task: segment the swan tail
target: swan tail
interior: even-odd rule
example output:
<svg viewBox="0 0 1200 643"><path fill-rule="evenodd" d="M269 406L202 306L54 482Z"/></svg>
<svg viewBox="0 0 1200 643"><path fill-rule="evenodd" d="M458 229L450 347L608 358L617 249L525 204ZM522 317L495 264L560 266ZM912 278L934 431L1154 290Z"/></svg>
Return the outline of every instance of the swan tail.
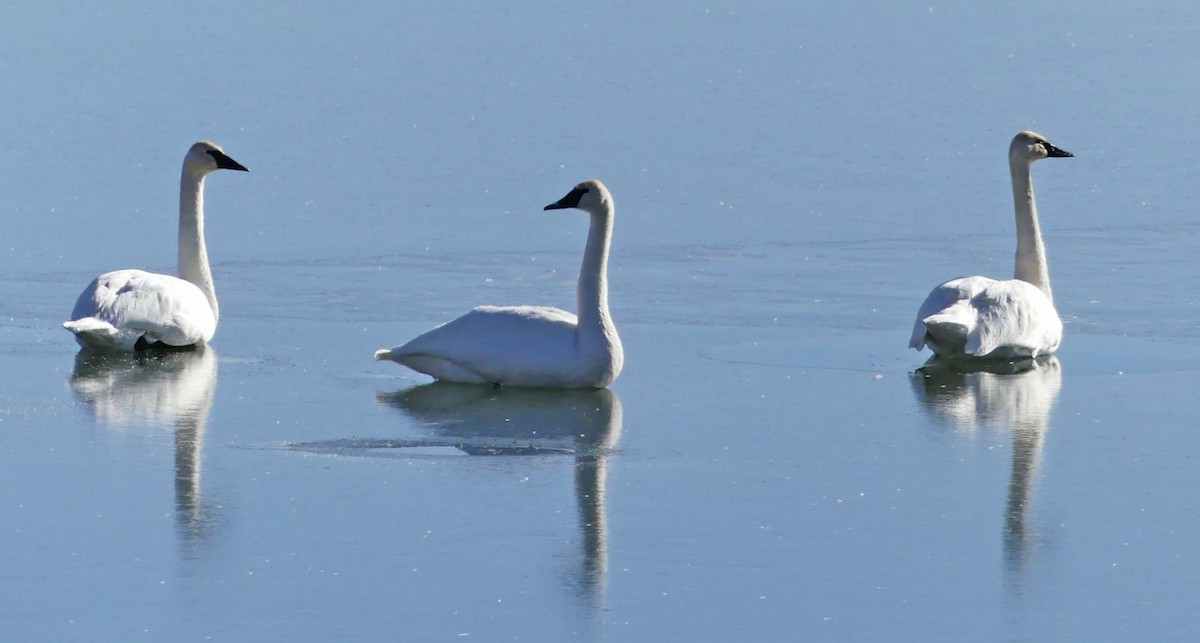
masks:
<svg viewBox="0 0 1200 643"><path fill-rule="evenodd" d="M944 355L963 352L976 324L974 312L968 305L956 305L922 319L925 330L924 342L937 354Z"/></svg>
<svg viewBox="0 0 1200 643"><path fill-rule="evenodd" d="M964 344L970 330L967 325L958 320L946 318L940 315L935 315L923 319L927 335L940 344Z"/></svg>
<svg viewBox="0 0 1200 643"><path fill-rule="evenodd" d="M138 332L124 331L107 322L94 317L85 317L80 319L64 322L63 326L74 334L79 344L84 347L99 350L110 350L125 351L134 350L137 341L142 333Z"/></svg>
<svg viewBox="0 0 1200 643"><path fill-rule="evenodd" d="M418 353L404 352L404 346L393 349L381 349L375 352L375 359L392 361L418 372L431 376L438 380L471 384L499 384L496 380L488 378L474 371L447 358Z"/></svg>
<svg viewBox="0 0 1200 643"><path fill-rule="evenodd" d="M916 324L912 335L910 339L909 347L920 351L925 347L926 343L925 339L927 331L924 323L922 320L918 320Z"/></svg>

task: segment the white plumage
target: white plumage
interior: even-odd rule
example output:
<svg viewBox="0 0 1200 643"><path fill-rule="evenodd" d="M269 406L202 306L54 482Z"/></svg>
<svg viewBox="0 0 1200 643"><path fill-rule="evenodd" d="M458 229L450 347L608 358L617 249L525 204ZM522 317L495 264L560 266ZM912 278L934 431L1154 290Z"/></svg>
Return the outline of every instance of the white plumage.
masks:
<svg viewBox="0 0 1200 643"><path fill-rule="evenodd" d="M1018 243L1014 279L998 280L980 276L963 277L945 282L934 289L919 308L909 345L919 351L927 345L938 356L955 359L987 358L1000 359L1036 357L1053 353L1062 341L1062 324L1053 303L1045 251L1038 223L1032 183L1029 170L1033 161L1050 157L1069 157L1074 155L1053 146L1040 135L1025 130L1015 136L1010 146L1009 158L1013 184Z"/></svg>
<svg viewBox="0 0 1200 643"><path fill-rule="evenodd" d="M172 276L131 269L105 273L92 282L79 297L72 314L72 320L63 325L77 335L82 345L97 349L132 350L140 338L145 337L147 342L160 342L172 346L184 346L207 343L215 332L217 320L203 292L194 284Z"/></svg>
<svg viewBox="0 0 1200 643"><path fill-rule="evenodd" d="M505 307L483 306L429 331L400 346L375 352L375 359L394 361L440 380L463 383L531 387L576 388L604 388L616 379L623 365L623 349L608 308L606 267L614 213L612 197L601 182L593 180L580 183L569 194L544 209L578 208L590 214L591 222L577 289L578 316L558 308L529 306Z"/></svg>
<svg viewBox="0 0 1200 643"><path fill-rule="evenodd" d="M155 346L184 347L207 343L215 333L219 312L204 240L203 190L205 176L219 169L247 170L210 142L202 141L194 144L185 156L181 178L180 196L178 277L132 269L114 271L99 275L79 296L69 321L63 326L74 333L81 346L98 350L125 351L139 350Z"/></svg>
<svg viewBox="0 0 1200 643"><path fill-rule="evenodd" d="M1020 280L997 280L979 275L951 280L940 285L932 291L919 310L910 346L919 350L927 344L935 354L945 357L982 357L1004 359L1031 357L1052 353L1061 342L1062 324L1050 299L1039 288Z"/></svg>

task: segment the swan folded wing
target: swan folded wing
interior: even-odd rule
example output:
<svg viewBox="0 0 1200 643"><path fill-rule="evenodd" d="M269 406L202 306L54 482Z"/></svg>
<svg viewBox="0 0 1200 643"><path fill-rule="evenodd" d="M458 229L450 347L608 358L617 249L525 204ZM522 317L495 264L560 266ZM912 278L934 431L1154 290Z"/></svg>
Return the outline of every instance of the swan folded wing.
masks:
<svg viewBox="0 0 1200 643"><path fill-rule="evenodd" d="M564 371L575 363L577 318L574 314L555 308L527 306L513 307L481 306L458 318L428 331L379 358L397 361L439 379L466 382L514 383L525 386L549 385L564 376ZM428 368L436 364L445 370L436 373L437 367Z"/></svg>
<svg viewBox="0 0 1200 643"><path fill-rule="evenodd" d="M1036 357L1054 352L1061 341L1062 323L1052 303L1040 289L1024 281L1014 279L994 283L972 299L972 307L978 311L978 324L968 337L964 352L979 357Z"/></svg>
<svg viewBox="0 0 1200 643"><path fill-rule="evenodd" d="M86 325L95 329L98 321L108 324L123 337L145 337L150 341L160 341L171 346L184 346L207 342L215 332L216 321L206 297L195 285L176 277L137 270L121 270L100 275L79 297L72 315L73 320L94 319Z"/></svg>
<svg viewBox="0 0 1200 643"><path fill-rule="evenodd" d="M85 346L96 350L111 351L131 351L135 349L138 340L141 336L142 332L124 331L104 321L93 317L85 317L78 319L64 322L63 326L74 334L81 346Z"/></svg>
<svg viewBox="0 0 1200 643"><path fill-rule="evenodd" d="M909 347L922 350L927 344L926 338L929 331L962 334L959 343L965 340L966 335L974 325L974 311L969 309L969 303L974 297L996 281L990 278L979 276L971 276L950 280L934 288L920 307L915 320ZM941 331L929 328L931 324L942 324ZM961 331L957 331L954 326L965 326Z"/></svg>

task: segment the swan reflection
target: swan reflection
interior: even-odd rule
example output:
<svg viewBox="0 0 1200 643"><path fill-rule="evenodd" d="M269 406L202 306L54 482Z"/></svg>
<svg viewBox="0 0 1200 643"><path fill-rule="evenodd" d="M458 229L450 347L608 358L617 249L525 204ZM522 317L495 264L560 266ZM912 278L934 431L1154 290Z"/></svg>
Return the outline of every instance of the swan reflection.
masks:
<svg viewBox="0 0 1200 643"><path fill-rule="evenodd" d="M1052 409L1060 393L1062 376L1058 358L1049 357L1011 362L963 364L932 360L913 374L912 382L917 396L934 417L947 423L957 431L973 433L981 429L1011 431L1013 444L1011 472L1005 514L1004 547L1006 563L1013 572L1023 569L1031 556L1031 543L1034 539L1027 524L1027 520Z"/></svg>
<svg viewBox="0 0 1200 643"><path fill-rule="evenodd" d="M101 426L117 429L172 427L175 438L174 462L176 515L182 534L189 539L202 538L208 521L201 500L201 459L204 434L217 380L217 355L212 347L201 347L194 351L127 354L102 354L84 350L77 355L71 382L72 390Z"/></svg>
<svg viewBox="0 0 1200 643"><path fill-rule="evenodd" d="M373 445L396 448L449 447L470 455L495 456L541 454L571 454L575 457L574 479L583 548L583 567L580 580L581 594L589 600L598 600L604 587L607 568L607 531L605 507L605 488L608 457L618 442L622 427L622 410L619 398L610 389L588 390L550 390L493 388L436 382L389 394L377 393L377 401L395 407L432 432L431 439L404 441L381 441ZM368 446L356 440L357 447Z"/></svg>

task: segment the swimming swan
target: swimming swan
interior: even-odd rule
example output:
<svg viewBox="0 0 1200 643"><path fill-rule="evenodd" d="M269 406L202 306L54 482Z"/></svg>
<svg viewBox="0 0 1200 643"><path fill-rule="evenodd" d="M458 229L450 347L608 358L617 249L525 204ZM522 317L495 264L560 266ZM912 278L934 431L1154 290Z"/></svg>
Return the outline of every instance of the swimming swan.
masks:
<svg viewBox="0 0 1200 643"><path fill-rule="evenodd" d="M73 333L81 346L98 350L133 351L159 346L181 348L207 343L214 335L219 314L204 238L203 193L205 176L219 169L249 171L212 143L201 140L190 147L183 162L180 192L177 277L131 269L108 272L97 277L79 296L69 321L62 325Z"/></svg>
<svg viewBox="0 0 1200 643"><path fill-rule="evenodd" d="M602 388L614 382L623 366L622 346L608 308L606 269L615 209L611 195L600 181L591 180L580 183L559 201L545 206L545 210L577 208L589 213L591 221L577 289L577 315L555 308L529 306L507 307L481 306L400 346L375 352L375 360L391 360L444 381L524 387L581 388Z"/></svg>
<svg viewBox="0 0 1200 643"><path fill-rule="evenodd" d="M986 358L1003 359L1036 357L1053 353L1062 341L1062 323L1053 304L1045 251L1039 227L1029 166L1039 159L1069 157L1074 155L1050 144L1042 135L1024 130L1015 136L1009 148L1009 162L1013 188L1017 230L1017 245L1014 279L998 280L980 276L963 277L945 282L933 290L919 309L909 347L920 350L927 345L938 356L954 359Z"/></svg>

